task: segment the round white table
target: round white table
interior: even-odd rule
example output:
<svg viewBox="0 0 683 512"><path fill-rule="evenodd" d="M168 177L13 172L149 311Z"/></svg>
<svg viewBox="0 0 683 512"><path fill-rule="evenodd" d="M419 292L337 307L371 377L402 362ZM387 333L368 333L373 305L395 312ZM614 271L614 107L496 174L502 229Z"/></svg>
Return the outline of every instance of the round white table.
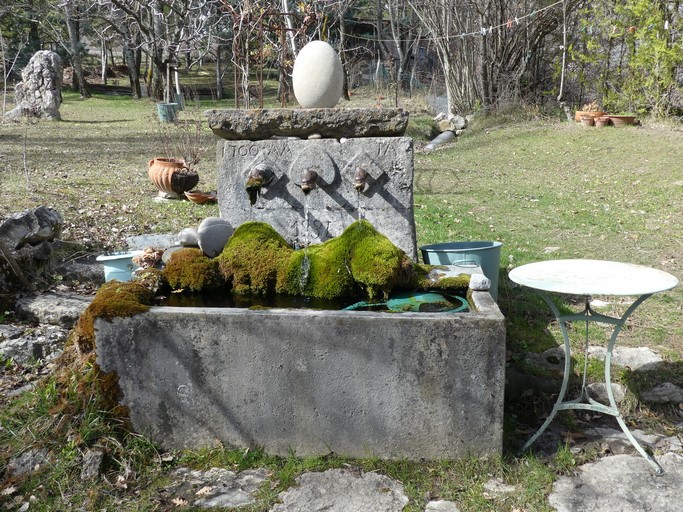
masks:
<svg viewBox="0 0 683 512"><path fill-rule="evenodd" d="M610 261L579 259L545 261L524 265L514 269L508 275L513 282L535 289L549 306L559 323L564 340L565 360L563 382L556 402L550 414L540 428L523 447L522 451L527 450L545 430L559 410L578 409L594 411L614 416L627 437L640 454L652 465L658 475L663 473L662 468L653 457L646 452L629 431L616 405L611 384L611 355L618 335L628 318L642 302L655 293L662 292L674 288L678 283L677 278L663 271L643 266ZM605 355L605 383L610 406L604 405L590 398L586 390L586 375L588 356L588 322L606 323L614 326ZM565 400L571 368L571 349L566 323L573 321L586 321L586 333L582 387L579 397L573 400ZM592 295L633 296L637 298L620 318L611 317L595 312L590 306L590 299ZM565 315L561 314L547 292L585 296L585 308L581 313Z"/></svg>

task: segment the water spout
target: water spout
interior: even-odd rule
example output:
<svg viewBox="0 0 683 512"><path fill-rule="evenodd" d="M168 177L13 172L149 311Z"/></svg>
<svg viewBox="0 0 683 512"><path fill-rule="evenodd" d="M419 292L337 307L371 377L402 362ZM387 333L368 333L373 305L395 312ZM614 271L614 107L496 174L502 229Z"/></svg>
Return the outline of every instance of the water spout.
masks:
<svg viewBox="0 0 683 512"><path fill-rule="evenodd" d="M250 204L254 205L260 194L261 189L268 186L273 181L274 175L273 171L265 164L258 164L251 169L248 174L245 188L249 197Z"/></svg>
<svg viewBox="0 0 683 512"><path fill-rule="evenodd" d="M304 173L302 177L300 186L304 194L308 194L312 190L316 188L316 183L319 177L317 172L312 168L308 168Z"/></svg>
<svg viewBox="0 0 683 512"><path fill-rule="evenodd" d="M356 170L354 176L354 188L360 193L364 191L366 187L368 178L368 173L364 168L359 166Z"/></svg>

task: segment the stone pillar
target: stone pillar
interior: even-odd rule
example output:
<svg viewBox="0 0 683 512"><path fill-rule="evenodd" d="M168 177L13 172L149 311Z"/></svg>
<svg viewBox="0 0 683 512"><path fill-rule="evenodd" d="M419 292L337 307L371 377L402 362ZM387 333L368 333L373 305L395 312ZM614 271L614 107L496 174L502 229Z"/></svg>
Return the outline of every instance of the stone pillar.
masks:
<svg viewBox="0 0 683 512"><path fill-rule="evenodd" d="M24 115L51 120L61 120L59 109L61 102L61 91L63 76L63 70L62 59L57 53L46 50L36 52L22 72L22 81L15 85L15 95L16 107L6 115L10 119L17 119Z"/></svg>

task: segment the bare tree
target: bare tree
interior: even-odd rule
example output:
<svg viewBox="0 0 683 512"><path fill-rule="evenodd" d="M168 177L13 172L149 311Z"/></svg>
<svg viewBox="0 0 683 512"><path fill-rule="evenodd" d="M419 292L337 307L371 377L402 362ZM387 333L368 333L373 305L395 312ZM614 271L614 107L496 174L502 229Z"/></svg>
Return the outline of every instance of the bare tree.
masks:
<svg viewBox="0 0 683 512"><path fill-rule="evenodd" d="M65 14L65 19L69 37L69 47L74 73L74 82L82 98L90 98L89 88L84 75L81 56L79 6L77 0L63 0L62 4Z"/></svg>
<svg viewBox="0 0 683 512"><path fill-rule="evenodd" d="M556 32L563 23L561 2L550 4L533 0L524 1L488 0L481 2L453 3L445 0L407 0L423 23L433 43L442 66L446 83L448 107L451 112L468 111L479 105L486 110L494 108L501 99L518 96L524 76L528 77L530 83L535 83L533 64L540 62L539 58L550 61L556 50L547 45L547 36ZM565 0L567 13L574 12L582 0Z"/></svg>
<svg viewBox="0 0 683 512"><path fill-rule="evenodd" d="M178 65L180 52L193 48L204 42L217 18L210 13L216 10L220 4L220 0L99 0L100 7L109 7L111 23L121 34L126 44L129 57L134 49L138 48L148 55L154 66L154 71L148 75L148 88L154 96L170 99L171 93L170 70ZM134 37L139 37L137 43Z"/></svg>

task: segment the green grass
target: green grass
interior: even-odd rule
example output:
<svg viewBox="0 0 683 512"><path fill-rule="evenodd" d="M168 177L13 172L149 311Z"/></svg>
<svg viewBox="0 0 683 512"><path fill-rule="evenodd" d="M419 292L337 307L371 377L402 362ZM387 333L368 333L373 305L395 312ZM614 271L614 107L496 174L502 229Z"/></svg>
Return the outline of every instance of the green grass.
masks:
<svg viewBox="0 0 683 512"><path fill-rule="evenodd" d="M560 332L545 303L534 293L513 285L507 278L508 268L541 259L578 257L613 259L654 266L683 278L681 225L683 221L683 130L676 125L617 129L585 129L573 123L532 119L489 118L476 121L456 142L427 155L418 149L432 136L430 119L421 97L398 104L412 111L408 133L416 138L415 177L415 212L419 245L459 240L502 240L499 303L507 320L507 345L515 362L528 351L540 351L561 344ZM335 456L313 458L273 457L258 451L216 449L170 453L162 457L147 439L129 432L90 401L78 402L74 379L65 389L48 377L36 391L25 394L0 412L0 492L10 484L17 490L0 496L0 503L35 495L31 510L113 509L124 510L162 510L158 497L172 469L183 464L204 469L216 465L237 471L253 467L267 467L272 474L258 494L259 504L242 510L266 511L301 472L345 466L384 473L402 482L410 499L407 511L422 510L428 499L451 499L464 511L551 510L545 500L557 475L571 473L579 461L563 446L552 458L514 457L510 454L528 434L517 432L513 415L507 415L505 456L445 462L417 462L343 459ZM65 220L64 238L95 249L123 248L127 236L150 232L176 232L218 213L216 205L202 206L183 201L155 203L156 190L147 178L147 164L173 135L157 122L154 103L100 95L86 101L65 92L61 123L21 123L0 125L0 217L42 204L58 208ZM665 379L683 386L683 286L647 300L629 321L618 345L649 346L668 358L663 375L617 370L614 376L637 393ZM6 481L8 458L31 447L47 447L54 456L46 470L31 478ZM93 483L80 481L80 461L85 450L99 447L106 452L105 478ZM216 189L215 142L205 128L204 155L198 166L201 190ZM629 420L669 428L677 411L628 406ZM518 488L506 497L487 496L483 484L494 476ZM228 102L204 102L182 114L185 120L201 118L201 109L231 106ZM374 105L377 91L357 91L349 107ZM578 324L569 328L574 349L583 347L584 329ZM628 305L616 300L600 312L621 315ZM562 312L578 307L575 298L554 298ZM606 341L606 330L591 325L591 338ZM603 367L591 362L590 378L600 378ZM12 371L13 365L3 361L3 371Z"/></svg>

